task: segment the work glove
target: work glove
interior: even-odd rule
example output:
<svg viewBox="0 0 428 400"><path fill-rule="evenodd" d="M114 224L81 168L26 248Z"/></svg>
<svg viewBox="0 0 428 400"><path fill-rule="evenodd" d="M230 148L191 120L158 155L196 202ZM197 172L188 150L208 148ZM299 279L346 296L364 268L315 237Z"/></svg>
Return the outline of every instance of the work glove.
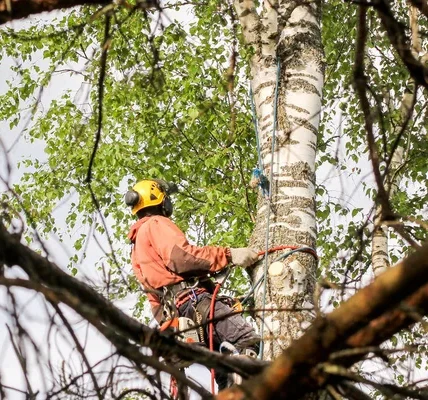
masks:
<svg viewBox="0 0 428 400"><path fill-rule="evenodd" d="M254 264L258 261L258 256L257 252L250 248L231 248L230 251L231 256L231 260L233 264L241 266L245 268L250 266Z"/></svg>

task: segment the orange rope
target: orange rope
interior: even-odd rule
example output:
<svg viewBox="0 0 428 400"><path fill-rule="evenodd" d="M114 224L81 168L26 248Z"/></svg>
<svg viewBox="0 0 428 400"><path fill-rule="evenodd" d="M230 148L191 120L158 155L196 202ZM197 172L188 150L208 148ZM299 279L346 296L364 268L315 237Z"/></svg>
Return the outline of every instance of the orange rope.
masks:
<svg viewBox="0 0 428 400"><path fill-rule="evenodd" d="M215 299L219 290L221 286L221 283L218 283L215 288L213 293L211 302L210 307L210 311L209 318L211 321L209 327L209 347L210 351L214 351L214 324L212 321L214 317L215 303ZM212 394L215 394L215 372L213 368L211 370L211 388Z"/></svg>
<svg viewBox="0 0 428 400"><path fill-rule="evenodd" d="M259 251L258 254L260 256L264 256L266 253L269 254L273 252L287 249L294 250L301 248L301 246L280 245L279 245L268 249L267 251ZM306 252L312 254L317 260L318 258L318 257L314 250L309 249L305 249L301 251L304 252Z"/></svg>

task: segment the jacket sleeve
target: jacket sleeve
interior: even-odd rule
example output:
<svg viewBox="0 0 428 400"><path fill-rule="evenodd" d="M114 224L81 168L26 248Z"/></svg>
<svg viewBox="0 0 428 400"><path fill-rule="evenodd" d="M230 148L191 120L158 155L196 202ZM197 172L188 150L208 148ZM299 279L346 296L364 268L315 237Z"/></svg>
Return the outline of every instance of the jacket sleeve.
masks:
<svg viewBox="0 0 428 400"><path fill-rule="evenodd" d="M152 217L149 222L148 231L151 244L154 249L162 259L168 269L177 274L184 276L200 276L223 269L228 263L228 249L221 247L208 246L200 247L189 244L184 234L172 221L165 217Z"/></svg>

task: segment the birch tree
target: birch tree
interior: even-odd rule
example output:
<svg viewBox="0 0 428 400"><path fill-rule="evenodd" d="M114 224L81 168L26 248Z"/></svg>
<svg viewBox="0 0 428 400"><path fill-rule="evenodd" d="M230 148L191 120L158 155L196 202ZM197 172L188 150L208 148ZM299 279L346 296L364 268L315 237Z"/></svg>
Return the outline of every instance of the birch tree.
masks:
<svg viewBox="0 0 428 400"><path fill-rule="evenodd" d="M253 1L235 2L246 43L255 50L250 62L252 91L257 112L258 131L263 172L270 183L270 192L268 196L259 195L256 224L252 236L252 245L260 249L266 249L287 244L291 248L308 247L315 249L316 237L315 204L315 160L323 85L324 63L320 27L321 6L319 2L306 3L285 1L263 2L263 8L259 15ZM289 308L294 310L284 313L274 313L262 317L262 333L266 357L271 358L279 353L301 334L304 323L309 322L309 314L298 310L312 306L316 275L314 255L296 254L267 268L268 260L253 271L253 281L258 282L264 276L268 280L258 287L256 308ZM277 259L281 253L276 253L268 259Z"/></svg>

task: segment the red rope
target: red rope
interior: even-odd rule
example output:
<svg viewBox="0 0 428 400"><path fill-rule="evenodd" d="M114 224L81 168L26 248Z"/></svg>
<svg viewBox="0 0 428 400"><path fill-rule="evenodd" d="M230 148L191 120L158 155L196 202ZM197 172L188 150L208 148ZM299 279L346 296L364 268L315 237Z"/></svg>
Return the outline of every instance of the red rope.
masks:
<svg viewBox="0 0 428 400"><path fill-rule="evenodd" d="M259 251L258 254L259 256L263 256L267 253L269 254L273 252L282 250L287 249L292 250L296 250L302 247L298 246L282 245L280 245L268 249L267 251L263 250L264 251ZM316 258L318 258L317 254L312 250L309 248L307 249L302 249L302 252L306 252L311 254Z"/></svg>
<svg viewBox="0 0 428 400"><path fill-rule="evenodd" d="M178 386L177 381L175 377L171 376L170 381L170 394L173 400L178 399Z"/></svg>
<svg viewBox="0 0 428 400"><path fill-rule="evenodd" d="M215 288L213 293L211 302L210 307L210 311L209 318L211 321L209 325L209 347L210 351L214 351L214 324L212 321L214 317L215 304L215 300L218 292L221 286L221 283L218 283ZM215 372L213 368L211 370L211 388L212 394L215 394Z"/></svg>

